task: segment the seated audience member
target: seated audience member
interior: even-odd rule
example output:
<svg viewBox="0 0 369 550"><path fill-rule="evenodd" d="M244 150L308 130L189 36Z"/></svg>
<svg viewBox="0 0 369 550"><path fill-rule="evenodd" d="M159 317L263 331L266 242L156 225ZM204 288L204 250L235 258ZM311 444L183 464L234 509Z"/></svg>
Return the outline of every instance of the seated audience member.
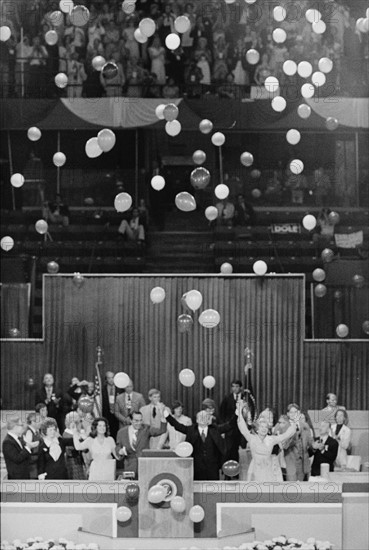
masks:
<svg viewBox="0 0 369 550"><path fill-rule="evenodd" d="M131 421L131 416L133 412L139 412L141 408L146 405L145 400L142 394L137 392L133 391L133 382L131 381L129 385L126 387L124 392L117 396L115 403L114 413L116 417L119 422L119 429L126 425L129 425Z"/></svg>
<svg viewBox="0 0 369 550"><path fill-rule="evenodd" d="M310 430L310 427L304 422L302 420L299 406L295 403L290 403L287 408L287 415L290 420L290 424L296 426L296 431L292 438L288 440L283 444L285 464L286 464L286 475L287 481L302 481L307 480L310 472L310 465L309 454L313 441Z"/></svg>
<svg viewBox="0 0 369 550"><path fill-rule="evenodd" d="M235 208L232 202L227 199L219 201L216 205L217 211L218 209L218 214L217 223L221 225L232 225L235 213Z"/></svg>
<svg viewBox="0 0 369 550"><path fill-rule="evenodd" d="M179 401L175 401L171 408L171 412L174 418L180 423L186 426L192 425L191 419L183 414L183 404ZM167 423L168 444L170 449L175 449L179 443L185 441L185 435L181 433L176 431L174 427Z"/></svg>
<svg viewBox="0 0 369 550"><path fill-rule="evenodd" d="M335 466L342 469L346 468L347 462L347 452L351 445L351 431L348 425L349 420L348 415L345 409L338 409L335 414L335 423L331 425L331 435L339 444L337 457L335 462Z"/></svg>
<svg viewBox="0 0 369 550"><path fill-rule="evenodd" d="M161 428L162 415L165 405L161 401L161 392L154 388L153 388L148 391L149 404L141 407L140 411L142 414L144 424L156 428ZM166 436L158 435L160 436L154 437L150 441L150 448L155 449L159 449L163 448L164 443Z"/></svg>
<svg viewBox="0 0 369 550"><path fill-rule="evenodd" d="M42 480L57 479L68 479L68 476L65 459L65 443L58 433L58 426L56 422L52 417L42 422L40 430L43 438L43 442L40 445L38 460L38 479Z"/></svg>
<svg viewBox="0 0 369 550"><path fill-rule="evenodd" d="M329 421L327 422L334 423L335 421L335 415L339 408L340 409L347 409L342 405L338 406L337 403L337 395L333 393L328 393L326 397L326 401L327 405L320 411L321 415L320 415L323 419Z"/></svg>
<svg viewBox="0 0 369 550"><path fill-rule="evenodd" d="M141 243L145 243L145 232L144 223L140 216L139 211L136 207L132 210L132 214L129 220L123 219L118 229L119 234L123 236L127 236L129 240L134 241Z"/></svg>
<svg viewBox="0 0 369 550"><path fill-rule="evenodd" d="M311 476L321 476L320 468L321 464L325 463L329 464L329 471L334 471L334 463L338 454L339 444L335 439L329 436L330 428L330 423L324 419L320 424L319 430L320 436L314 441L310 450L309 454L314 457L311 467Z"/></svg>
<svg viewBox="0 0 369 550"><path fill-rule="evenodd" d="M215 413L216 408L215 401L209 398L207 398L203 400L201 405L201 409L206 411L210 416L211 420L211 423L214 424L218 423L218 419Z"/></svg>
<svg viewBox="0 0 369 550"><path fill-rule="evenodd" d="M31 442L25 442L22 436L24 429L24 425L20 418L21 417L14 416L7 421L7 433L2 444L2 450L6 466L8 478L9 480L16 479L30 479L30 466L32 453L32 449L36 448L39 444L39 441Z"/></svg>
<svg viewBox="0 0 369 550"><path fill-rule="evenodd" d="M64 203L60 194L57 194L54 202L50 202L46 203L43 212L43 217L50 223L61 224L66 228L69 224L69 210L68 206Z"/></svg>
<svg viewBox="0 0 369 550"><path fill-rule="evenodd" d="M245 201L245 198L243 194L237 194L237 201L235 206L234 221L234 225L241 225L241 226L254 224L255 218L255 213L253 207Z"/></svg>
<svg viewBox="0 0 369 550"><path fill-rule="evenodd" d="M39 442L39 445L35 446L32 450L29 466L30 474L30 479L38 479L38 470L37 465L40 446L42 442L42 437L39 432L40 420L40 415L35 412L27 415L27 428L24 437L25 443L30 443Z"/></svg>
<svg viewBox="0 0 369 550"><path fill-rule="evenodd" d="M74 424L78 432L80 432L81 426L81 418L78 412L74 411L66 414L65 423L66 428L64 431L62 436L66 447L65 457L67 470L69 479L82 480L86 480L85 465L81 452L75 449L73 441L74 432L71 427ZM85 440L80 434L80 441Z"/></svg>
<svg viewBox="0 0 369 550"><path fill-rule="evenodd" d="M42 387L36 392L35 403L37 404L42 402L46 404L47 410L47 416L56 419L60 433L62 433L64 429L63 393L59 389L55 387L54 378L52 374L48 373L44 375Z"/></svg>

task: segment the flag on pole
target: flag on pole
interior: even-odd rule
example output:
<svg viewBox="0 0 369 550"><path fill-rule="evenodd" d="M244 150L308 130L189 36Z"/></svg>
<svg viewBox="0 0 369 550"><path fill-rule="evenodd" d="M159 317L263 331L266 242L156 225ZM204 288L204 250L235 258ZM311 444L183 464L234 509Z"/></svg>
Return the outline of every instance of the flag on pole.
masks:
<svg viewBox="0 0 369 550"><path fill-rule="evenodd" d="M101 359L102 353L102 349L99 345L97 348L97 360L95 363L95 389L94 408L94 412L95 416L100 417L102 416L102 384L101 377L100 368L103 364Z"/></svg>

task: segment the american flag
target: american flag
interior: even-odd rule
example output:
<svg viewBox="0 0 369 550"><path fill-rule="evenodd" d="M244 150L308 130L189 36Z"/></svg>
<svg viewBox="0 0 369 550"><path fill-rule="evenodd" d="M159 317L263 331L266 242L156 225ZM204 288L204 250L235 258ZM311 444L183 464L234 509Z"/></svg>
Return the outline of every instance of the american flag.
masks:
<svg viewBox="0 0 369 550"><path fill-rule="evenodd" d="M97 352L97 360L95 364L95 383L94 406L94 411L95 416L100 417L102 416L102 399L101 392L102 384L101 379L100 368L103 364L101 359L103 351L99 345L96 350Z"/></svg>

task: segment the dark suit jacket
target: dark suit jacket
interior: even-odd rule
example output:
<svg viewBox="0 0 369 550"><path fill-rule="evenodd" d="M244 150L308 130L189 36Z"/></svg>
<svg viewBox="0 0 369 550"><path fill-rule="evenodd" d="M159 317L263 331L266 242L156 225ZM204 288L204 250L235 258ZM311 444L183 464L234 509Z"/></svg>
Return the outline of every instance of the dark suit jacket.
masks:
<svg viewBox="0 0 369 550"><path fill-rule="evenodd" d="M40 444L39 450L38 465L38 474L47 473L46 480L53 479L68 479L65 458L65 452L66 444L60 436L59 438L59 442L62 452L60 456L56 462L50 455L49 450L45 443Z"/></svg>
<svg viewBox="0 0 369 550"><path fill-rule="evenodd" d="M136 449L133 449L130 444L129 431L130 426L125 426L118 431L116 442L117 442L116 450L119 456L119 450L125 447L128 454L124 459L124 470L129 471L134 471L137 477L138 463L138 459L142 454L142 450L149 448L150 437L154 436L158 436L166 432L167 428L167 424L162 422L160 428L156 428L145 425L138 431L137 438Z"/></svg>
<svg viewBox="0 0 369 550"><path fill-rule="evenodd" d="M102 399L102 411L103 417L108 418L111 416L110 410L109 397L109 396L107 388L107 384L105 383L102 387L101 395ZM125 391L114 386L115 392L115 399L116 399L118 395L119 395Z"/></svg>
<svg viewBox="0 0 369 550"><path fill-rule="evenodd" d="M325 443L326 450L322 453L320 450L316 450L312 449L309 455L313 455L314 457L311 469L311 476L320 476L320 465L323 463L329 463L329 470L332 471L334 470L334 462L337 456L339 447L338 442L329 435Z"/></svg>
<svg viewBox="0 0 369 550"><path fill-rule="evenodd" d="M226 441L228 454L228 459L233 459L238 461L239 457L238 452L239 446L242 446L242 448L246 448L246 441L239 430L236 424L235 424L233 429L225 434ZM232 393L224 397L224 398L220 406L220 415L222 422L226 422L230 420L234 417L236 409L236 402Z"/></svg>
<svg viewBox="0 0 369 550"><path fill-rule="evenodd" d="M52 400L48 403L45 402L47 398L45 386L43 386L36 392L35 399L35 406L39 403L46 403L49 418L54 418L57 422L61 434L64 429L64 418L65 414L63 392L55 386L53 388L53 393L57 399L61 400L57 403Z"/></svg>
<svg viewBox="0 0 369 550"><path fill-rule="evenodd" d="M8 474L8 479L30 479L30 467L31 455L24 447L23 450L11 435L7 434L3 442L2 449Z"/></svg>

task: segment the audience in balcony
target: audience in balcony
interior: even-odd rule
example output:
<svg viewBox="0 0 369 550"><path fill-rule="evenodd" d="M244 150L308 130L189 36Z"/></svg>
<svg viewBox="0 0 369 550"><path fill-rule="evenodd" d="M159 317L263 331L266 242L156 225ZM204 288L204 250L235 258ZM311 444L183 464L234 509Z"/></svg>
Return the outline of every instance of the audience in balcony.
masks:
<svg viewBox="0 0 369 550"><path fill-rule="evenodd" d="M252 225L255 221L255 213L253 208L251 204L247 203L243 194L238 194L235 206L234 221L234 225L239 225L243 226L247 225Z"/></svg>
<svg viewBox="0 0 369 550"><path fill-rule="evenodd" d="M141 215L138 208L133 208L129 219L123 219L118 229L118 233L123 236L127 236L130 241L134 241L140 244L144 244L145 240L145 221Z"/></svg>
<svg viewBox="0 0 369 550"><path fill-rule="evenodd" d="M235 214L235 207L233 203L228 199L221 200L217 202L216 207L218 211L217 223L220 225L225 225L232 226Z"/></svg>
<svg viewBox="0 0 369 550"><path fill-rule="evenodd" d="M44 219L50 223L59 224L66 228L69 224L69 207L64 203L62 198L60 194L57 194L55 199L52 203L51 201L44 203L43 211L43 215Z"/></svg>

